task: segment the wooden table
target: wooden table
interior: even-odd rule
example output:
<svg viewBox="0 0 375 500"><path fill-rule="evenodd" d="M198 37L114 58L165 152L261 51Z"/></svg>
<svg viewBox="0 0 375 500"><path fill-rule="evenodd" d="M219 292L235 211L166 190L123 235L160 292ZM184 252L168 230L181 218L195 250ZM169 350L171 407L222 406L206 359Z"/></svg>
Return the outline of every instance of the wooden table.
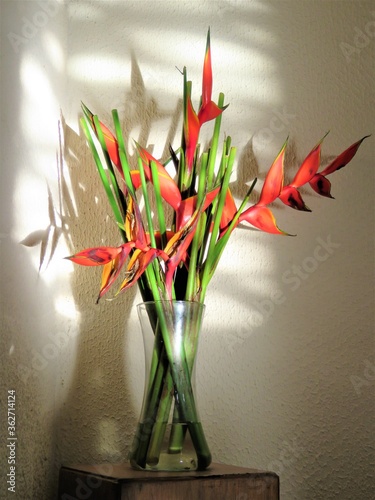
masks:
<svg viewBox="0 0 375 500"><path fill-rule="evenodd" d="M192 472L150 472L133 470L128 464L102 464L100 465L79 465L63 466L60 471L59 484L59 500L178 500L279 500L279 479L276 473L221 464L212 464L206 471Z"/></svg>

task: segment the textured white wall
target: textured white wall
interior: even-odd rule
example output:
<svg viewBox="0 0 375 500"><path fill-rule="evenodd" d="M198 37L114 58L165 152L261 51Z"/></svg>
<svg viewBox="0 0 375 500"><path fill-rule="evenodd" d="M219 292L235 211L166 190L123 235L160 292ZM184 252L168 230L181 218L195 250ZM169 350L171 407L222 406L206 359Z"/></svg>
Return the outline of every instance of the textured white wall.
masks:
<svg viewBox="0 0 375 500"><path fill-rule="evenodd" d="M163 154L167 137L177 145L181 132L174 129L182 82L177 69L186 65L198 100L206 31L211 26L215 97L222 90L231 106L224 113L223 129L238 147L237 180L248 181L257 173L261 179L289 133L288 176L326 131L331 130L322 147L325 161L373 130L375 13L372 1L176 1L1 1L1 323L1 471L8 471L4 409L9 388L17 391L16 498L53 499L60 463L118 461L125 459L142 400L143 353L134 305L140 299L135 289L114 302L94 306L100 275L91 270L74 268L61 258L77 249L103 243L116 244L117 234L77 123L81 99L106 122L113 107L119 108L125 129L131 137L155 148L156 157ZM306 215L276 207L275 214L281 227L299 236L284 238L238 229L210 287L199 364L201 414L215 461L274 470L280 474L282 499L363 499L373 497L374 435L374 138L365 141L351 165L332 176L334 200L327 200L306 192L306 201L314 213ZM50 265L38 275L40 245L30 249L18 243L27 236L36 243L47 227L61 227L62 214L65 233L58 231L59 240ZM63 185L56 160L60 107L66 124ZM316 253L321 242L332 242L326 261L317 262ZM0 481L1 498L6 498L4 472ZM48 184L56 215L48 209ZM53 241L48 240L47 256Z"/></svg>

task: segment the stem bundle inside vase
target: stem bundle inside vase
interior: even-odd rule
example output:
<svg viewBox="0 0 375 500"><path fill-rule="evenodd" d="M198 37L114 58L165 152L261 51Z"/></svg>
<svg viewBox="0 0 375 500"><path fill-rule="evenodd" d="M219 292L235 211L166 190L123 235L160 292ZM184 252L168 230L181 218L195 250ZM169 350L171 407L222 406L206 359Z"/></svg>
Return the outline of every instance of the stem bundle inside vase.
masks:
<svg viewBox="0 0 375 500"><path fill-rule="evenodd" d="M135 468L161 470L189 470L204 469L211 463L211 456L199 417L196 403L194 385L194 366L202 320L204 306L196 302L176 301L147 302L137 306L144 338L146 355L146 378L144 398L141 415L130 456L131 463Z"/></svg>

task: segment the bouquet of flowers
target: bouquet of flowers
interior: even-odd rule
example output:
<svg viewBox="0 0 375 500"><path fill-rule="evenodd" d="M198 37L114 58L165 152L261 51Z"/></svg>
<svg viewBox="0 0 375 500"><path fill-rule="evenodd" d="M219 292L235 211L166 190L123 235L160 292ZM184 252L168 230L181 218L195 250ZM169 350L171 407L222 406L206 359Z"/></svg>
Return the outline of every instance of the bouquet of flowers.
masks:
<svg viewBox="0 0 375 500"><path fill-rule="evenodd" d="M297 210L309 211L298 189L307 184L319 195L331 197L331 184L327 176L344 167L353 157L366 136L350 146L319 173L321 147L324 137L314 147L302 163L291 183L284 185L284 158L287 140L267 173L257 204L247 207L249 198L257 179L251 185L241 204L237 207L230 190L230 179L235 160L236 150L231 144L231 137L226 137L218 160L218 151L222 113L225 109L224 95L220 93L217 105L212 100L212 77L210 36L208 32L203 71L202 95L198 113L194 110L191 97L191 82L187 81L186 67L183 71L183 129L181 146L175 152L170 145L170 158L163 162L156 159L141 145L137 143L138 160L136 168L130 167L117 111L112 110L115 135L83 104L84 117L81 122L123 241L122 245L90 248L69 257L72 262L85 266L103 266L102 280L99 295L99 299L113 286L124 266L125 276L117 292L122 292L138 282L144 300L180 299L204 302L207 288L230 236L239 223L246 222L263 231L275 234L288 234L278 228L269 206L278 199L288 206ZM199 154L199 135L202 125L215 119L211 145L208 151ZM169 229L166 224L168 208L173 211L173 220ZM167 171L166 167L172 161L176 174L173 179ZM149 191L150 184L154 195L156 210L152 210ZM140 195L144 205L144 214L140 208Z"/></svg>
<svg viewBox="0 0 375 500"><path fill-rule="evenodd" d="M189 385L193 368L188 355L195 347L187 348L177 369L173 360L174 339L167 309L160 304L181 300L203 304L208 286L233 231L242 223L250 224L259 230L278 235L287 235L278 226L269 206L277 200L296 210L309 211L302 198L299 188L308 184L319 195L332 198L329 176L346 165L354 156L365 137L354 143L319 172L322 142L325 136L317 143L303 161L291 182L284 185L284 159L287 141L283 145L266 176L257 202L249 207L249 199L257 180L253 181L242 201L238 205L232 195L230 185L232 172L235 164L236 148L232 146L230 137L224 138L220 147L220 132L222 116L226 108L223 94L219 95L217 103L212 100L212 76L210 35L208 31L203 68L202 91L198 112L194 108L192 101L192 84L187 78L186 68L182 70L183 84L183 126L181 144L177 150L169 146L170 157L163 161L153 157L144 146L136 143L137 163L130 165L127 149L127 141L123 136L117 110L112 111L114 133L83 104L83 116L81 124L84 131L122 239L120 245L89 248L67 257L76 264L103 267L98 300L113 288L122 273L122 280L116 290L117 295L137 283L144 301L155 301L159 305L155 313L149 315L155 338L155 351L143 412L157 426L157 417L164 403L164 415L170 412L171 402L175 400L175 414L191 424L199 421L195 412L194 396ZM133 462L139 467L158 462L158 444L163 431L156 427L146 434L141 421L138 436L148 434L147 444L133 451ZM198 455L198 468L204 468L210 463L210 455L200 426L190 425L189 430ZM200 128L209 121L214 121L212 137L208 150L201 152L199 142Z"/></svg>

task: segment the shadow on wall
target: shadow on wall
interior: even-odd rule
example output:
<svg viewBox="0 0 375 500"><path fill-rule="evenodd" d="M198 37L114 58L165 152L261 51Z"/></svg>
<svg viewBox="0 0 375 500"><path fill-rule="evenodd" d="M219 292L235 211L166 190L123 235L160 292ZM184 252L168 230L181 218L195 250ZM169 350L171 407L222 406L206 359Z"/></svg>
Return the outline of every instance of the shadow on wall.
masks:
<svg viewBox="0 0 375 500"><path fill-rule="evenodd" d="M85 293L85 289L92 290L93 275L95 275L95 289L99 291L101 267L92 269L75 266L71 285L77 310L80 316L80 330L78 338L74 371L67 397L61 406L58 424L61 462L100 462L104 455L108 461L126 461L138 417L131 394L134 390L124 369L126 354L126 337L129 333L129 316L136 292L136 287L128 290L116 300L108 303L104 297L96 307L94 297ZM92 157L83 134L79 136L64 122L64 162L67 168L61 172L63 213L62 220L63 232L72 253L91 247L104 245L118 245L121 241ZM131 84L129 93L126 97L125 109L128 99L131 105L123 124L124 137L128 137L130 130L140 127L138 142L148 144L150 130L154 121L169 118L171 123L164 150L168 150L169 143L173 141L180 116L180 101L172 114L161 110L153 98L146 92L139 67L133 54L132 61ZM130 155L129 160L132 167L136 169L136 159ZM138 389L143 389L142 383Z"/></svg>

